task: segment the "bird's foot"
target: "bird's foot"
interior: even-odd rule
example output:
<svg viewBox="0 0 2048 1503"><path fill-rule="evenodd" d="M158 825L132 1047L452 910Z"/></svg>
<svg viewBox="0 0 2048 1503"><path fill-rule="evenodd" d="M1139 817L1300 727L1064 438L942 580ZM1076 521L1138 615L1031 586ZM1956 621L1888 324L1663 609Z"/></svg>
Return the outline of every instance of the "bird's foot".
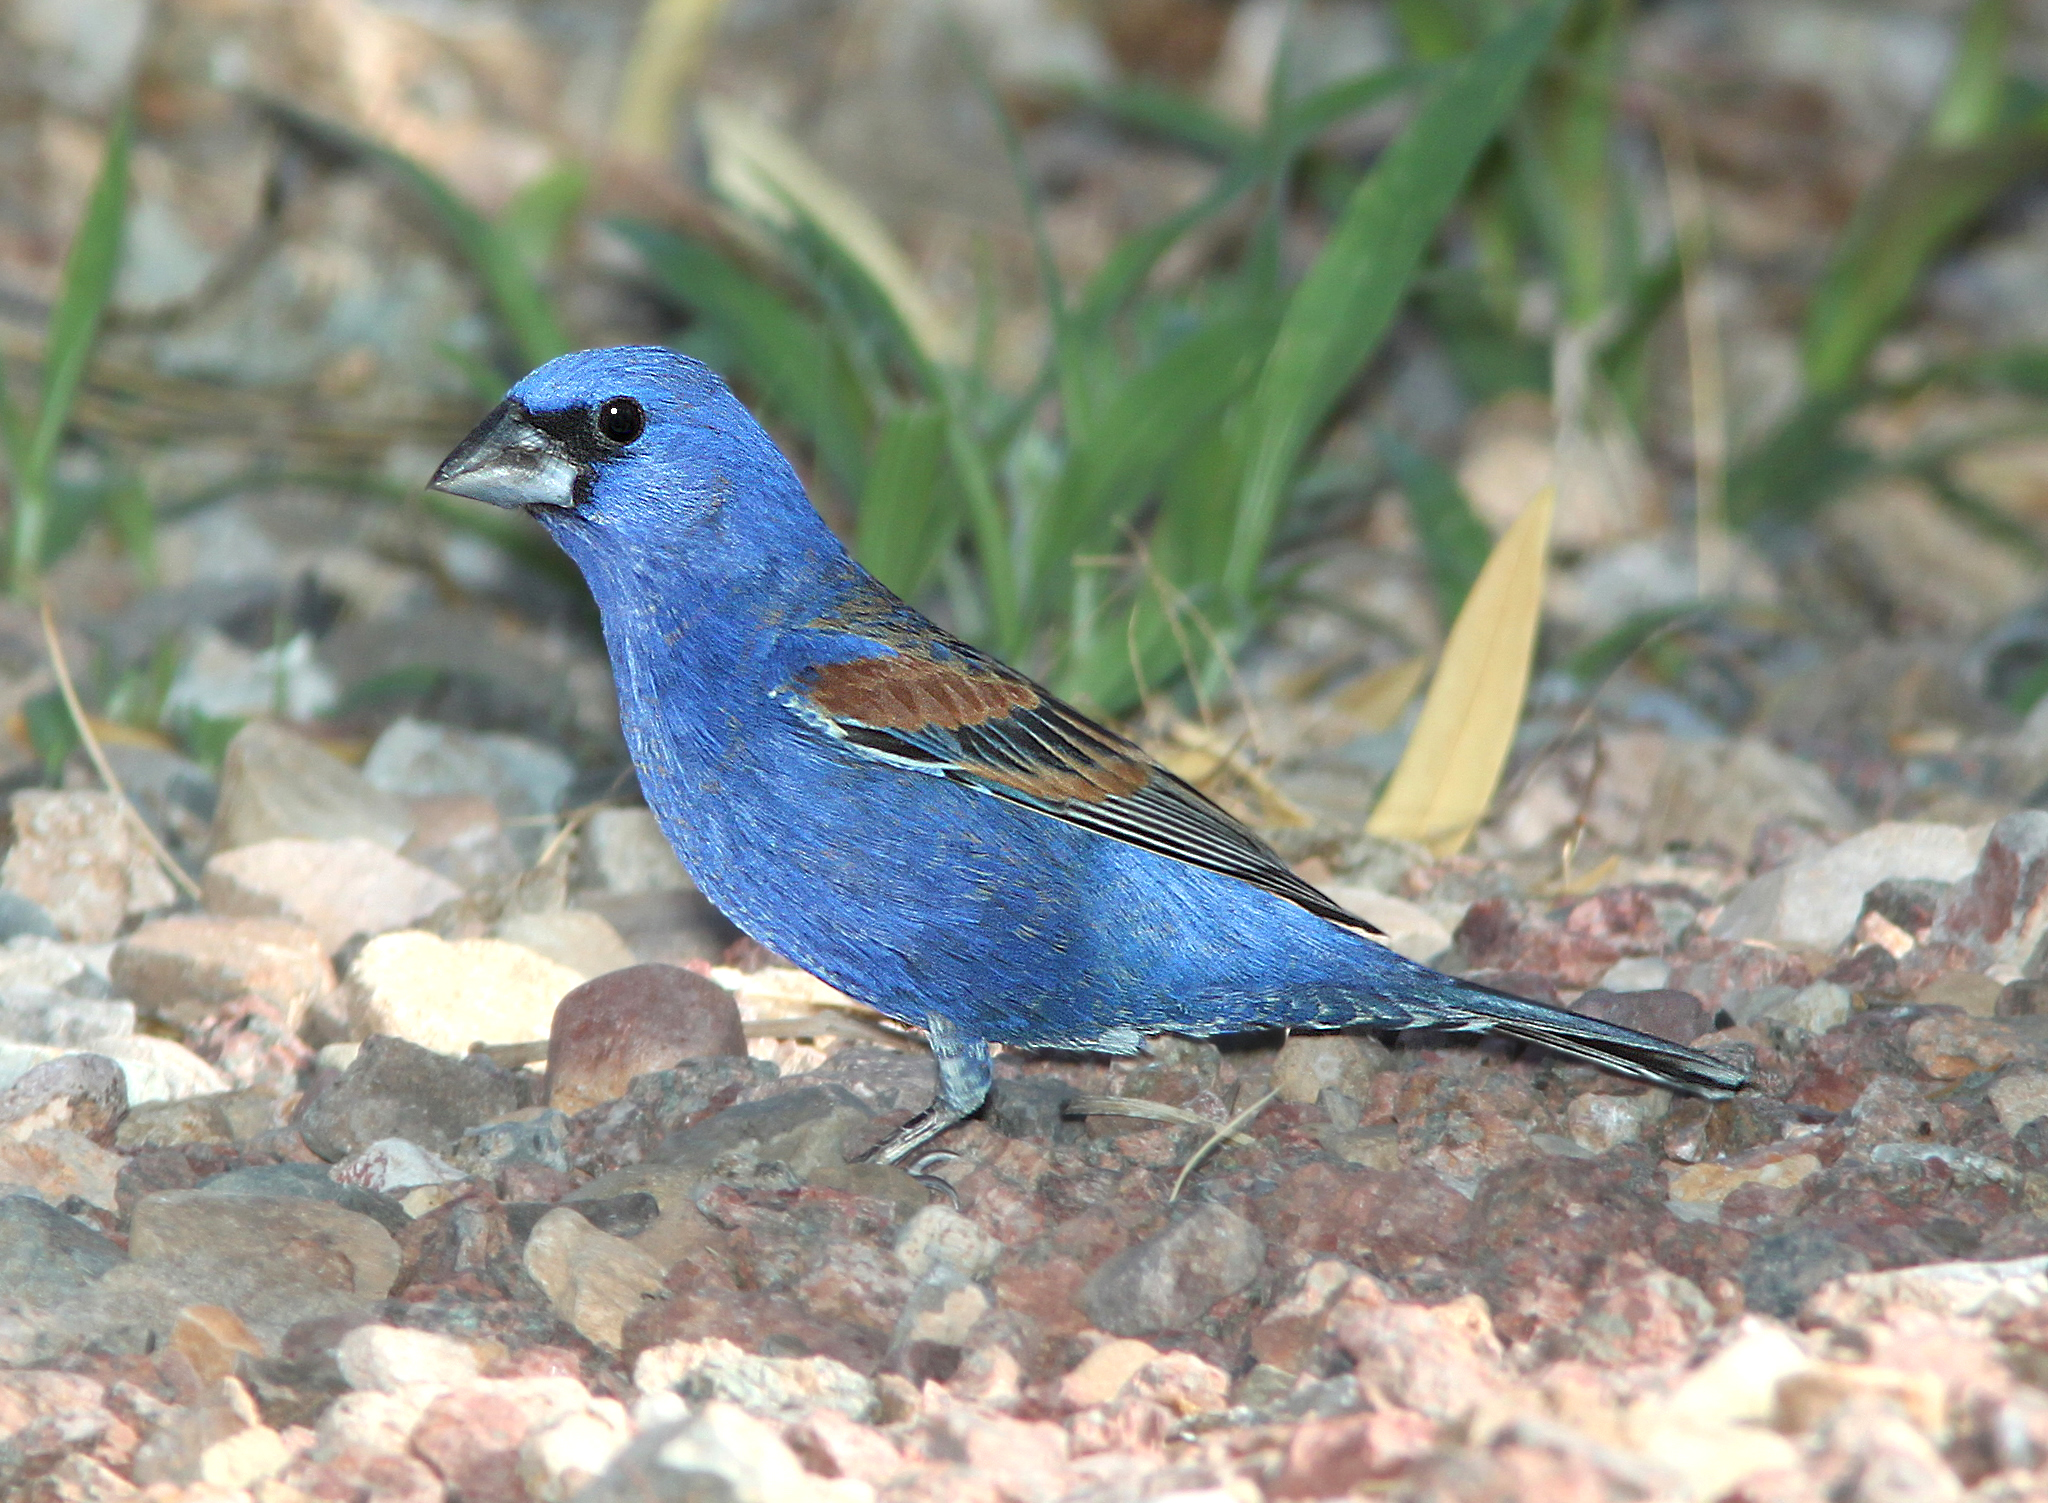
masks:
<svg viewBox="0 0 2048 1503"><path fill-rule="evenodd" d="M971 1113L948 1107L941 1102L936 1102L930 1107L913 1117L887 1139L863 1156L870 1161L883 1164L896 1164L932 1138L956 1125Z"/></svg>

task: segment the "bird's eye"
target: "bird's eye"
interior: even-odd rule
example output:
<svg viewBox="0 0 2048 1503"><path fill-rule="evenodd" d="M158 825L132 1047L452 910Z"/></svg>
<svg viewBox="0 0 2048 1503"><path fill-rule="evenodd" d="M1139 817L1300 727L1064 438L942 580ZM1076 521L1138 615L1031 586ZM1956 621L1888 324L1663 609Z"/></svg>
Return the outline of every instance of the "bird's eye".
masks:
<svg viewBox="0 0 2048 1503"><path fill-rule="evenodd" d="M645 425L644 412L639 403L630 397L616 396L604 401L597 409L595 421L599 433L606 439L618 445L629 444L641 435Z"/></svg>

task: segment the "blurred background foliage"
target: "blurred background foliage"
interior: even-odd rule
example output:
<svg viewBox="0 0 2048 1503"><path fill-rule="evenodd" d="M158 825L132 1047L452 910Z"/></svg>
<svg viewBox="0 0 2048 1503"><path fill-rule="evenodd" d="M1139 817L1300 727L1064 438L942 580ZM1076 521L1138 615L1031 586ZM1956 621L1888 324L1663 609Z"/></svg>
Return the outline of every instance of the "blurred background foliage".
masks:
<svg viewBox="0 0 2048 1503"><path fill-rule="evenodd" d="M1737 44L1796 51L1857 35L1854 8L1628 0L1128 0L1078 20L1028 4L828 7L838 51L811 51L787 19L737 0L580 7L470 3L438 31L407 6L98 0L69 22L16 3L16 139L41 141L38 175L0 237L0 455L5 455L10 585L18 598L86 538L125 557L141 580L156 570L156 530L279 485L344 494L469 530L543 579L561 570L519 520L419 495L436 448L523 370L563 350L622 338L665 339L725 372L787 447L862 561L906 597L1108 715L1179 692L1199 705L1231 687L1233 662L1275 622L1309 605L1379 640L1350 693L1391 724L1463 602L1496 538L1545 482L1556 488L1546 662L1590 684L1630 661L1677 684L1696 669L1702 630L1771 631L1781 585L1830 537L1851 552L1890 528L1894 554L1958 538L2014 561L1997 579L2037 580L2048 345L2021 326L1985 338L1929 304L1930 289L2001 223L2026 214L2048 165L2048 90L2032 75L2038 21L2018 0L1898 7L1915 109L1846 86L1761 86L1686 58ZM178 650L115 654L91 678L113 720L169 727L194 751L220 738L218 716L170 704ZM267 279L346 280L349 255L378 268L388 306L325 304L326 325L268 337L260 314ZM1421 595L1332 600L1317 565L1360 543L1407 552ZM1989 689L2016 713L2048 690L2048 648L2023 631L2005 645ZM1847 498L1879 494L1892 511L1844 543L1830 518ZM354 676L349 705L415 692L404 670ZM63 722L44 698L24 710L39 747L60 754ZM1090 220L1074 206L1092 194L1120 200ZM1966 604L1937 628L1991 624Z"/></svg>

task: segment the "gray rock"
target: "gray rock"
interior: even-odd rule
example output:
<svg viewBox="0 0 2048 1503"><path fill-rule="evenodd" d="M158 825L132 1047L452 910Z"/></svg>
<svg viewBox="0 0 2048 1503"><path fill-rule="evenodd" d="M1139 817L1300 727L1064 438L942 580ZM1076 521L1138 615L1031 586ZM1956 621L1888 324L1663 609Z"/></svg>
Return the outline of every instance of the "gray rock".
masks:
<svg viewBox="0 0 2048 1503"><path fill-rule="evenodd" d="M83 1049L134 1035L137 1010L132 1002L83 1000L63 992L34 987L15 987L0 992L0 1036L16 1041Z"/></svg>
<svg viewBox="0 0 2048 1503"><path fill-rule="evenodd" d="M0 1297L46 1307L68 1298L126 1259L120 1248L110 1239L33 1196L10 1195L0 1200L0 1293Z"/></svg>
<svg viewBox="0 0 2048 1503"><path fill-rule="evenodd" d="M920 1385L927 1380L948 1381L957 1369L974 1326L989 1313L993 1303L985 1289L956 1268L940 1264L930 1269L913 1287L900 1312L884 1359L886 1367Z"/></svg>
<svg viewBox="0 0 2048 1503"><path fill-rule="evenodd" d="M1003 1136L1045 1143L1076 1138L1084 1131L1082 1123L1065 1116L1065 1107L1078 1093L1068 1083L1042 1075L1012 1078L998 1077L993 1084L985 1115L990 1126Z"/></svg>
<svg viewBox="0 0 2048 1503"><path fill-rule="evenodd" d="M306 1105L297 1125L309 1147L329 1161L337 1161L380 1139L398 1137L441 1154L450 1152L464 1131L518 1109L518 1090L511 1076L478 1055L455 1059L398 1039L378 1035L366 1041L341 1079Z"/></svg>
<svg viewBox="0 0 2048 1503"><path fill-rule="evenodd" d="M1848 1021L1853 1011L1853 998L1848 989L1836 983L1821 980L1755 1011L1747 1021L1775 1024L1802 1034L1819 1035Z"/></svg>
<svg viewBox="0 0 2048 1503"><path fill-rule="evenodd" d="M326 1166L286 1162L236 1169L201 1182L195 1193L223 1196L320 1200L371 1218L395 1235L412 1220L395 1200L372 1191L334 1181Z"/></svg>
<svg viewBox="0 0 2048 1503"><path fill-rule="evenodd" d="M1796 1316L1810 1295L1830 1280L1845 1274L1869 1271L1870 1263L1864 1252L1845 1244L1833 1228L1806 1226L1756 1238L1739 1272L1747 1306L1753 1312L1788 1320Z"/></svg>
<svg viewBox="0 0 2048 1503"><path fill-rule="evenodd" d="M279 1097L253 1088L137 1105L122 1122L115 1141L124 1150L153 1146L174 1146L187 1143L244 1141L281 1124L278 1120Z"/></svg>
<svg viewBox="0 0 2048 1503"><path fill-rule="evenodd" d="M0 889L0 944L26 934L55 940L61 937L53 919L41 905L18 893Z"/></svg>
<svg viewBox="0 0 2048 1503"><path fill-rule="evenodd" d="M1762 738L1747 737L1730 742L1672 741L1656 772L1641 843L1646 850L1660 850L1671 843L1716 844L1738 855L1747 855L1758 827L1771 820L1787 820L1833 830L1852 830L1858 821L1855 812L1819 767L1784 754Z"/></svg>
<svg viewBox="0 0 2048 1503"><path fill-rule="evenodd" d="M363 765L363 776L375 787L406 799L472 794L489 798L508 817L553 814L574 778L574 764L560 750L517 735L475 733L407 717L394 721L376 741Z"/></svg>
<svg viewBox="0 0 2048 1503"><path fill-rule="evenodd" d="M1219 1205L1198 1205L1168 1229L1111 1257L1085 1284L1077 1302L1095 1326L1119 1336L1181 1330L1200 1320L1214 1303L1244 1289L1259 1275L1265 1255L1264 1237L1252 1223Z"/></svg>
<svg viewBox="0 0 2048 1503"><path fill-rule="evenodd" d="M588 881L610 893L621 894L690 890L693 885L650 810L642 807L598 810L583 828L580 861Z"/></svg>
<svg viewBox="0 0 2048 1503"><path fill-rule="evenodd" d="M910 1051L863 1043L835 1050L823 1063L803 1076L804 1081L842 1085L874 1113L922 1109L932 1101L938 1080L932 1057L922 1049Z"/></svg>
<svg viewBox="0 0 2048 1503"><path fill-rule="evenodd" d="M214 835L214 849L225 851L277 838L326 839L362 838L396 851L413 833L412 817L401 799L373 785L360 773L314 743L268 722L254 721L237 733L226 750Z"/></svg>
<svg viewBox="0 0 2048 1503"><path fill-rule="evenodd" d="M763 1087L779 1078L777 1067L771 1062L744 1056L716 1056L681 1061L672 1067L634 1077L627 1090L627 1100L644 1112L657 1130L664 1134L674 1131L689 1119L710 1110L722 1098L730 1103L746 1090Z"/></svg>
<svg viewBox="0 0 2048 1503"><path fill-rule="evenodd" d="M829 1165L843 1165L842 1139L868 1122L872 1114L852 1093L839 1086L810 1086L729 1107L699 1124L669 1133L654 1156L658 1162L711 1170L732 1155L741 1161L736 1167L772 1162L784 1163L800 1178Z"/></svg>
<svg viewBox="0 0 2048 1503"><path fill-rule="evenodd" d="M185 1189L148 1194L136 1203L130 1222L130 1256L138 1262L199 1258L262 1266L273 1284L298 1284L374 1298L388 1294L400 1270L399 1246L375 1219L329 1202L296 1196L246 1196Z"/></svg>
<svg viewBox="0 0 2048 1503"><path fill-rule="evenodd" d="M1984 846L1982 833L1948 825L1887 822L1846 840L1821 855L1777 868L1747 883L1732 896L1712 928L1713 937L1730 940L1754 939L1784 945L1833 950L1849 938L1863 909L1865 895L1884 882L1902 880L1956 881L1970 874Z"/></svg>
<svg viewBox="0 0 2048 1503"><path fill-rule="evenodd" d="M788 1423L822 1407L863 1423L872 1418L878 1404L875 1383L831 1357L762 1356L747 1352L728 1340L716 1338L699 1341L678 1341L648 1350L635 1365L635 1384L644 1393L674 1392L696 1407L720 1399L763 1419Z"/></svg>
<svg viewBox="0 0 2048 1503"><path fill-rule="evenodd" d="M569 1167L567 1150L569 1119L560 1111L546 1110L531 1118L490 1123L465 1130L448 1154L449 1160L458 1167L480 1177L488 1177L503 1166L517 1162L534 1163L566 1172Z"/></svg>
<svg viewBox="0 0 2048 1503"><path fill-rule="evenodd" d="M18 1138L45 1127L77 1131L104 1145L111 1142L129 1107L126 1077L118 1064L102 1055L75 1052L32 1067L0 1092L0 1130Z"/></svg>

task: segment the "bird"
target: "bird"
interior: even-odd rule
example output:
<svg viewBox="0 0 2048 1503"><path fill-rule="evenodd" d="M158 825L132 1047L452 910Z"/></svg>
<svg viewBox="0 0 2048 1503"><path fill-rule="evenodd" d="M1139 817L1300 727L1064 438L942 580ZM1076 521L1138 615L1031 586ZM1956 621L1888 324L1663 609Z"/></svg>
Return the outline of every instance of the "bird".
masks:
<svg viewBox="0 0 2048 1503"><path fill-rule="evenodd" d="M1727 1097L1748 1083L1742 1068L1679 1044L1467 981L1398 955L1375 927L1302 878L1255 832L1137 746L924 616L864 571L823 521L786 456L715 371L665 346L624 346L563 354L521 378L433 473L432 489L531 515L578 567L595 602L618 693L621 724L646 802L696 885L741 931L860 1002L925 1034L938 1069L935 1098L869 1154L896 1163L980 1109L991 1088L990 1044L1131 1056L1153 1035L1211 1037L1248 1031L1418 1028L1502 1035L1700 1097Z"/></svg>

